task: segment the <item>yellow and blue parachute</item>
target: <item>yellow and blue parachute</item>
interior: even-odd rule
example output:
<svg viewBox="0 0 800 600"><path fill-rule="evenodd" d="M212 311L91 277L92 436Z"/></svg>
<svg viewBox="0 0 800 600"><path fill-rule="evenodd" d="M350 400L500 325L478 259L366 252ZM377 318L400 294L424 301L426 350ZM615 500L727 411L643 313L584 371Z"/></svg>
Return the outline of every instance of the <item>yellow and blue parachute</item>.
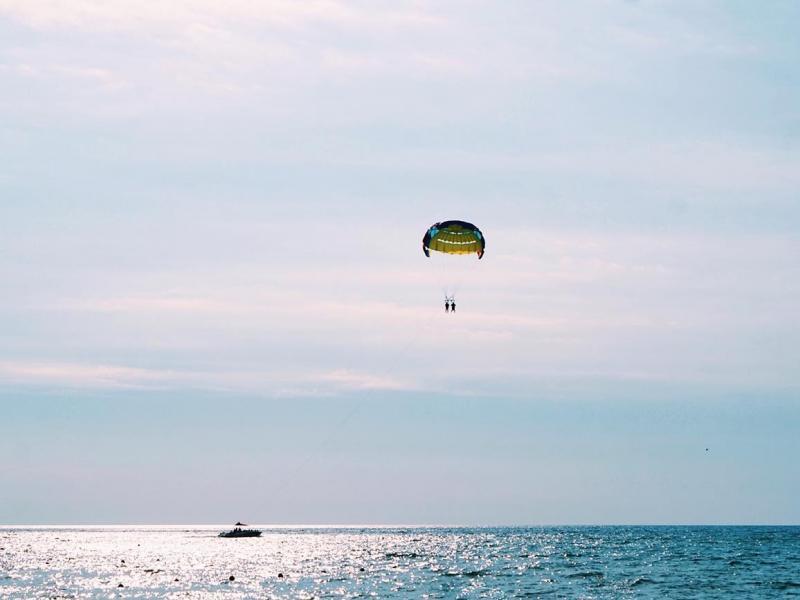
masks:
<svg viewBox="0 0 800 600"><path fill-rule="evenodd" d="M479 259L483 257L486 243L482 232L473 224L457 220L450 220L433 224L427 231L422 241L423 251L426 256L430 258L430 250L450 254L477 254Z"/></svg>

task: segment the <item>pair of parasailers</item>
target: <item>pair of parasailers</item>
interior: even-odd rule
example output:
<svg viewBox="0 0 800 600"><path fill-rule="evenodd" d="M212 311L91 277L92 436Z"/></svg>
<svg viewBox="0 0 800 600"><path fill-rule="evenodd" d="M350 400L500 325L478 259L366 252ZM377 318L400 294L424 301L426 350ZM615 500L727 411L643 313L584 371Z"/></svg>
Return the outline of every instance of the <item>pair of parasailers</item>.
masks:
<svg viewBox="0 0 800 600"><path fill-rule="evenodd" d="M484 256L486 241L482 233L474 224L458 220L450 220L442 222L436 222L426 232L422 240L422 249L425 256L431 258L431 251L453 255L467 255L476 254L479 260ZM453 296L448 296L445 290L445 313L456 312L456 304Z"/></svg>

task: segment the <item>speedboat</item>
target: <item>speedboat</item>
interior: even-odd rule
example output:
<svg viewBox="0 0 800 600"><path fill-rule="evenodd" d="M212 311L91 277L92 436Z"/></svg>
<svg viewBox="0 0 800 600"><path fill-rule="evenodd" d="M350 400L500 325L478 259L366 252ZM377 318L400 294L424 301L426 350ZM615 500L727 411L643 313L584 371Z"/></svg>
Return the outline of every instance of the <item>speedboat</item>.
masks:
<svg viewBox="0 0 800 600"><path fill-rule="evenodd" d="M230 538L247 537L260 537L262 532L256 529L247 529L241 528L247 525L238 521L232 530L219 533L218 537Z"/></svg>

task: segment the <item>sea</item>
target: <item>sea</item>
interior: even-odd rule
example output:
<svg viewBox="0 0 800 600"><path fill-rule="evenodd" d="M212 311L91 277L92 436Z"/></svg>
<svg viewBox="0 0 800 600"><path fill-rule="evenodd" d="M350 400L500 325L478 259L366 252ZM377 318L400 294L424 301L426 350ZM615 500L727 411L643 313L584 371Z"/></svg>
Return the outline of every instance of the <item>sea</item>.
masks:
<svg viewBox="0 0 800 600"><path fill-rule="evenodd" d="M800 527L610 526L465 528L454 527L263 527L263 537L231 539L217 537L223 526L118 526L110 527L0 527L0 598L541 598L771 598L800 597Z"/></svg>

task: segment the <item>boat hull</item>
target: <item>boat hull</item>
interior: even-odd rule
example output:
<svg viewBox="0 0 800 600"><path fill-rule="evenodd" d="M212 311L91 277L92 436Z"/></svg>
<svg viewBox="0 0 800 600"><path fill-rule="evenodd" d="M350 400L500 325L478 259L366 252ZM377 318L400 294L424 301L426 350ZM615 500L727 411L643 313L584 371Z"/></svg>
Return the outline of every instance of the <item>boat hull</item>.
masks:
<svg viewBox="0 0 800 600"><path fill-rule="evenodd" d="M246 530L237 529L229 531L218 533L218 537L229 538L252 537L260 537L262 533L260 530Z"/></svg>

